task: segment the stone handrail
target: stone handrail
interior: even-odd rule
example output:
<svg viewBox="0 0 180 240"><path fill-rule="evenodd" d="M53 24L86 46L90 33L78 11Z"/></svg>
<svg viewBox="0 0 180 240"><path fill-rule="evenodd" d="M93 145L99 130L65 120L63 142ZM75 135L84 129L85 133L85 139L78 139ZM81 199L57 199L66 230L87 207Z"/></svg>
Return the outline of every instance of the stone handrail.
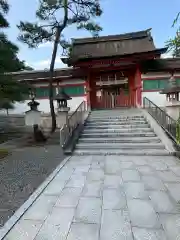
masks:
<svg viewBox="0 0 180 240"><path fill-rule="evenodd" d="M68 123L63 126L60 130L60 144L62 148L64 148L73 134L74 130L80 125L83 125L87 115L88 115L88 111L86 107L86 103L87 102L83 101L72 114L69 118L68 121Z"/></svg>

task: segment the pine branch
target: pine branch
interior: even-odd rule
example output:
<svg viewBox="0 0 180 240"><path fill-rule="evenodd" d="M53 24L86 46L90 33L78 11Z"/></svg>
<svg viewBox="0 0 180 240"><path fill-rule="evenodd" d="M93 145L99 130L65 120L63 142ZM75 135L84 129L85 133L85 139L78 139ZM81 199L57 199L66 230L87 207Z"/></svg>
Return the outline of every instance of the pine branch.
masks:
<svg viewBox="0 0 180 240"><path fill-rule="evenodd" d="M67 4L64 6L64 0L39 0L39 7L36 12L37 19L41 22L45 22L45 24L32 23L26 22L21 22L18 26L21 33L18 39L23 42L27 44L31 48L36 48L40 44L44 42L51 42L55 41L57 32L61 35L65 28L71 25L76 25L78 29L84 29L90 32L93 36L97 36L102 29L99 25L91 19L101 16L102 12L99 1L95 0L67 0ZM61 38L58 42L58 44L61 44ZM62 46L63 50L65 48Z"/></svg>
<svg viewBox="0 0 180 240"><path fill-rule="evenodd" d="M6 14L8 13L9 9L9 5L6 0L0 0L0 11L1 11Z"/></svg>
<svg viewBox="0 0 180 240"><path fill-rule="evenodd" d="M49 97L50 107L52 119L52 127L51 132L54 132L56 127L56 120L53 101L53 77L54 71L55 61L57 54L58 49L58 45L62 45L61 46L63 53L70 53L72 45L65 39L63 35L63 31L68 27L72 25L76 25L77 29L84 29L92 33L93 36L98 36L98 34L102 29L98 24L93 21L95 17L100 17L102 13L100 6L100 0L39 0L39 6L36 12L36 19L38 23L20 22L18 27L20 31L19 40L27 44L29 47L34 48L40 44L44 42L53 42L53 47L51 61L49 69Z"/></svg>

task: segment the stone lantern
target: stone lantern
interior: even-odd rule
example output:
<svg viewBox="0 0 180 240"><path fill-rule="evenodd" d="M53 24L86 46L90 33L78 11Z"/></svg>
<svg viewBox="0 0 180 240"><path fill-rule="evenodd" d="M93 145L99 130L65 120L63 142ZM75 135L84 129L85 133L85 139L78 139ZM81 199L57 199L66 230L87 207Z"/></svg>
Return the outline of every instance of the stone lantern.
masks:
<svg viewBox="0 0 180 240"><path fill-rule="evenodd" d="M60 88L59 92L54 99L55 100L57 101L57 124L58 128L61 128L63 125L68 123L68 113L70 109L67 105L67 101L73 99L66 94L62 88Z"/></svg>
<svg viewBox="0 0 180 240"><path fill-rule="evenodd" d="M35 101L34 97L27 105L30 107L30 110L38 111L38 106L41 104L39 102Z"/></svg>
<svg viewBox="0 0 180 240"><path fill-rule="evenodd" d="M168 82L168 84L165 89L161 91L161 94L166 94L166 110L167 114L173 118L173 119L178 120L179 118L180 104L179 97L180 87L177 83L175 78L174 77L174 72L172 72L172 74Z"/></svg>
<svg viewBox="0 0 180 240"><path fill-rule="evenodd" d="M26 114L25 117L25 122L26 126L31 126L33 127L35 125L40 125L41 121L41 113L38 109L38 107L40 103L36 101L35 102L34 96L31 101L27 104L30 108L30 110L26 111L25 114Z"/></svg>

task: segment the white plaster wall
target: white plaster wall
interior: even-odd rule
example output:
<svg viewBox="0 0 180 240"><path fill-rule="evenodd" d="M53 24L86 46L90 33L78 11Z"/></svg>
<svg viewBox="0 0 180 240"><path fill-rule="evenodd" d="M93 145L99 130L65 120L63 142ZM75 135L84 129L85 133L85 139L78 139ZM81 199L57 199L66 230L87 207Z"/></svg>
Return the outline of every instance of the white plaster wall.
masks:
<svg viewBox="0 0 180 240"><path fill-rule="evenodd" d="M162 94L161 94L158 92L142 92L142 98L147 97L147 98L157 105L157 106L161 107L165 107L166 101L166 95ZM142 100L142 104L143 103L143 99Z"/></svg>
<svg viewBox="0 0 180 240"><path fill-rule="evenodd" d="M25 101L22 103L16 103L14 104L15 108L13 110L9 110L9 114L22 114L29 110L29 106L28 108L27 103L30 101ZM73 97L71 98L73 99L68 101L68 106L70 107L70 111L73 111L79 106L82 101L86 100L86 98L85 96L82 96L78 97ZM40 104L38 109L43 113L48 113L50 112L49 101L48 99L40 99L42 100L37 100ZM54 103L55 108L57 108L57 105L55 100ZM0 113L6 113L6 111L0 111Z"/></svg>
<svg viewBox="0 0 180 240"><path fill-rule="evenodd" d="M146 97L149 99L157 105L161 107L165 107L166 99L165 95L160 94L159 92L142 92L142 98ZM30 101L26 101L22 103L16 103L15 105L15 109L13 110L9 110L9 114L24 114L27 110L28 112L29 108L26 104ZM86 96L82 96L80 97L73 97L71 98L73 99L68 101L68 106L70 107L70 111L74 111L79 105L82 101L86 101ZM39 104L40 102L39 109L42 113L49 113L50 111L49 104L49 100L47 99L38 100ZM0 114L3 114L3 112L6 116L6 112L7 111L4 110L0 111ZM55 108L57 107L56 102L54 102Z"/></svg>
<svg viewBox="0 0 180 240"><path fill-rule="evenodd" d="M70 111L75 111L77 108L82 102L82 101L86 101L86 96L83 96L79 97L73 97L71 101L70 99L68 102L68 106L70 107Z"/></svg>

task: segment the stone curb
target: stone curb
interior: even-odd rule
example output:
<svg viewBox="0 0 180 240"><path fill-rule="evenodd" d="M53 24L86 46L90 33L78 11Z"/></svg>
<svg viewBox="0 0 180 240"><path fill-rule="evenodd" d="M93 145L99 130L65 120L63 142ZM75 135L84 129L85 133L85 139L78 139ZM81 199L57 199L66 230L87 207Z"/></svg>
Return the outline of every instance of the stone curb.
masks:
<svg viewBox="0 0 180 240"><path fill-rule="evenodd" d="M83 149L82 151L78 152L80 151L74 151L73 155L76 156L88 156L92 155L99 156L156 156L154 157L159 156L177 156L175 152L153 153L133 153L135 152L129 153L125 153L121 152L123 153L113 152L98 152L100 151L92 152L83 152Z"/></svg>
<svg viewBox="0 0 180 240"><path fill-rule="evenodd" d="M0 240L3 240L4 238L18 221L31 206L36 200L48 185L52 182L55 177L59 172L64 165L68 162L71 157L72 156L69 156L64 159L50 175L37 189L29 198L14 214L5 224L1 229L0 227Z"/></svg>

